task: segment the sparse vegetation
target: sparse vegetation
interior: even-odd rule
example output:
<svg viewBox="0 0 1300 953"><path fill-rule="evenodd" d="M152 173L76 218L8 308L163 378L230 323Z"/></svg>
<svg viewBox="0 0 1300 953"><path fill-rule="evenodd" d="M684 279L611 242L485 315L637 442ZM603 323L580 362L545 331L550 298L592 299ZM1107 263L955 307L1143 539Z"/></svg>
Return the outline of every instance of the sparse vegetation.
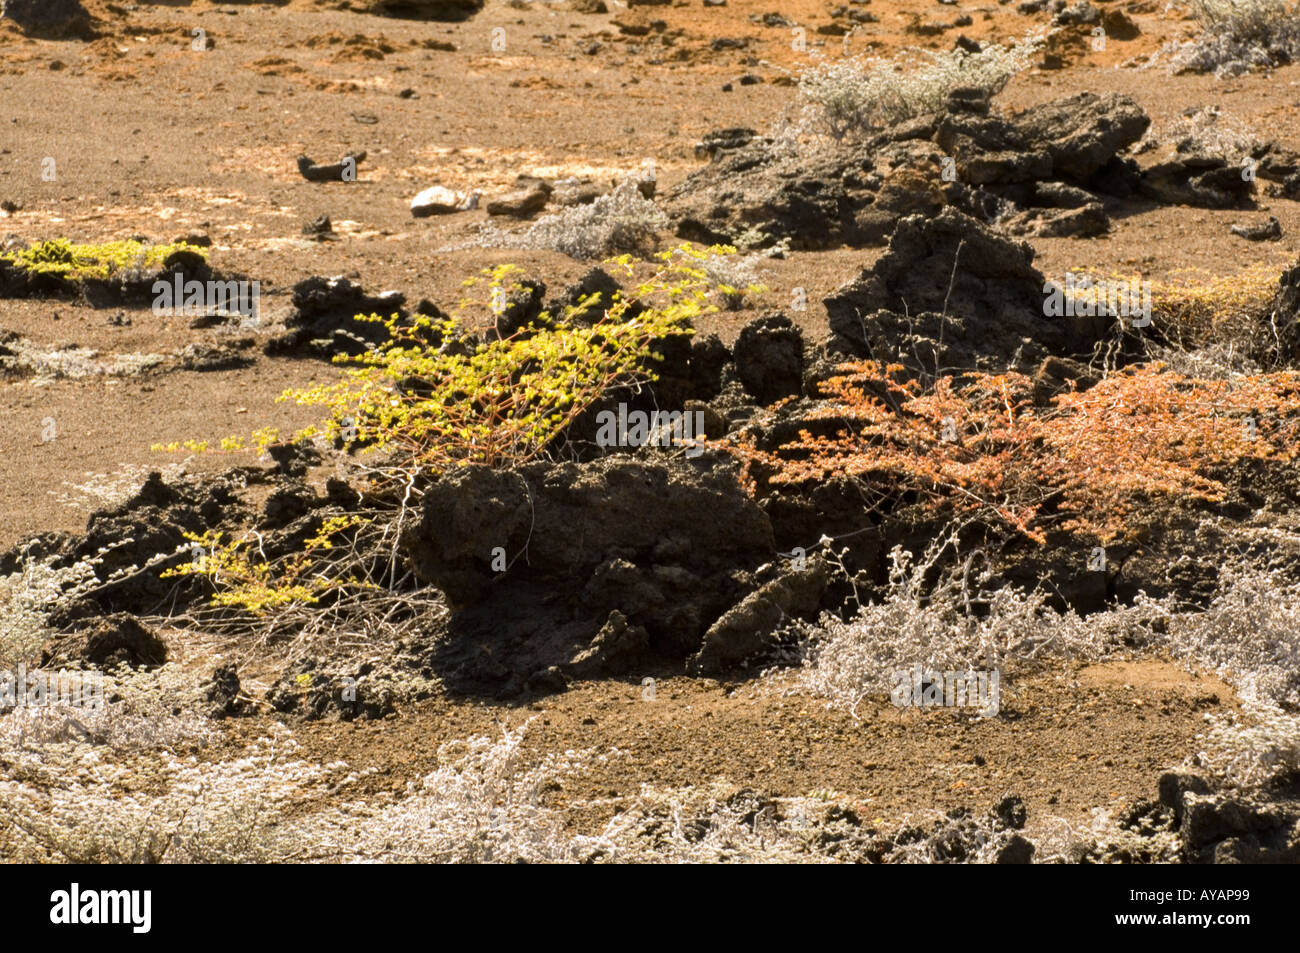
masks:
<svg viewBox="0 0 1300 953"><path fill-rule="evenodd" d="M384 325L394 343L340 363L356 364L338 382L288 391L279 399L328 409L330 416L322 425L304 429L288 439L298 441L321 437L359 446L366 453L385 451L393 455L396 470L420 469L435 475L451 467L468 465L507 466L526 462L545 452L569 425L613 385L630 386L655 380L656 344L669 336L694 334L693 320L707 311L708 274L700 263L711 254L685 246L658 255L658 268L629 294L611 302L601 319L587 327L562 319L553 327L533 327L465 349L444 349L441 344L464 334L457 319L439 321L418 315L408 327L372 314L366 319ZM250 443L237 437L222 441L221 450L263 449L283 438L276 430L263 430ZM504 301L512 266L501 266L486 273L489 301ZM158 449L206 451L207 443L187 441ZM616 261L630 275L635 272L631 258ZM593 303L587 300L569 309L575 313ZM634 303L645 307L634 315L630 310Z"/></svg>
<svg viewBox="0 0 1300 953"><path fill-rule="evenodd" d="M1034 407L1032 381L1020 374L943 376L928 388L903 376L901 367L862 362L849 364L821 386L828 402L808 415L807 421L847 422L835 436L815 436L806 429L774 453L760 450L741 439L725 445L746 464L741 477L758 493L770 485L808 485L836 474L856 479L878 508L907 491L916 492L932 511L970 515L1042 542L1048 525L1106 542L1139 534L1142 504L1157 497L1220 500L1226 487L1211 473L1244 460L1292 460L1300 446L1291 418L1300 400L1300 374L1290 371L1212 380L1191 379L1153 363L1116 372L1088 390L1058 394L1048 409Z"/></svg>
<svg viewBox="0 0 1300 953"><path fill-rule="evenodd" d="M51 239L16 251L0 253L0 261L7 261L23 270L34 274L51 275L72 280L87 278L105 279L126 272L145 273L159 269L168 258L178 252L186 252L206 260L206 250L183 242L159 245L148 245L132 240L92 244L74 243L66 239Z"/></svg>
<svg viewBox="0 0 1300 953"><path fill-rule="evenodd" d="M800 624L792 627L801 637L798 688L820 696L855 715L861 700L870 695L887 697L896 672L916 666L935 671L994 671L1010 663L1025 664L1036 660L1101 659L1150 621L1147 608L1123 609L1083 619L1072 611L1060 612L1048 606L1045 591L1021 592L1012 587L988 588L989 568L982 554L960 555L955 536L937 542L919 561L897 547L892 553L889 582L881 598L862 605L847 623L827 614L816 626ZM933 571L950 545L958 563L932 581Z"/></svg>
<svg viewBox="0 0 1300 953"><path fill-rule="evenodd" d="M1226 783L1249 791L1279 780L1285 781L1300 771L1300 717L1293 711L1286 711L1274 705L1248 705L1246 713L1239 717L1221 717L1213 720L1203 739L1204 747L1199 753L1200 761Z"/></svg>
<svg viewBox="0 0 1300 953"><path fill-rule="evenodd" d="M247 863L291 860L304 846L281 821L286 808L313 786L323 787L338 775L338 766L330 769L291 759L291 738L258 741L238 760L210 764L192 755L159 757L157 751L139 759L110 760L84 744L8 748L6 758L16 766L0 784L3 795L0 822L16 831L19 860L77 863Z"/></svg>
<svg viewBox="0 0 1300 953"><path fill-rule="evenodd" d="M1257 705L1277 707L1293 712L1300 709L1300 584L1287 579L1280 570L1236 559L1227 559L1221 570L1216 595L1204 611L1185 613L1169 623L1169 652L1191 665L1214 672L1235 684L1243 698Z"/></svg>
<svg viewBox="0 0 1300 953"><path fill-rule="evenodd" d="M110 473L86 472L81 483L65 481L63 490L49 492L60 502L67 506L88 511L112 509L121 506L137 493L151 472L158 472L164 483L170 483L186 474L188 459L179 463L162 466L123 465Z"/></svg>
<svg viewBox="0 0 1300 953"><path fill-rule="evenodd" d="M1015 74L1029 66L1042 40L1027 38L1009 47L991 43L975 54L960 48L944 52L911 48L889 59L863 56L822 60L800 77L800 92L807 105L806 117L812 128L837 140L865 136L887 125L942 109L949 92L958 87L974 87L996 95Z"/></svg>
<svg viewBox="0 0 1300 953"><path fill-rule="evenodd" d="M485 227L479 243L489 247L544 248L560 252L576 259L595 260L622 254L649 255L655 249L658 233L669 225L668 218L653 201L642 194L639 177L632 176L620 181L611 191L589 203L574 205L541 217L522 232L508 232L491 225Z"/></svg>
<svg viewBox="0 0 1300 953"><path fill-rule="evenodd" d="M1170 343L1185 351L1196 351L1211 347L1230 348L1239 355L1261 359L1271 354L1276 362L1278 329L1269 324L1270 308L1277 289L1277 271L1263 262L1234 274L1220 274L1193 269L1177 272L1168 279L1151 282L1152 317L1155 328Z"/></svg>
<svg viewBox="0 0 1300 953"><path fill-rule="evenodd" d="M1211 156L1225 159L1235 165L1240 165L1244 157L1250 156L1262 143L1256 134L1243 123L1226 115L1217 107L1206 107L1175 121L1165 133L1164 139L1172 144L1178 153Z"/></svg>
<svg viewBox="0 0 1300 953"><path fill-rule="evenodd" d="M707 250L707 256L701 260L702 267L708 279L722 299L727 310L734 310L742 307L747 295L760 295L769 290L762 283L760 276L760 264L771 257L775 248L740 256L735 246L715 246Z"/></svg>
<svg viewBox="0 0 1300 953"><path fill-rule="evenodd" d="M39 648L53 634L47 623L48 616L59 604L91 589L98 584L92 562L84 560L57 567L54 559L28 559L23 561L16 572L0 578L0 669L11 670L21 663L32 664L39 655Z"/></svg>
<svg viewBox="0 0 1300 953"><path fill-rule="evenodd" d="M1290 260L1300 176L1288 67L1300 61L1300 0L1012 1L981 5L865 0L820 9L653 0L404 0L223 6L220 21L178 24L147 6L9 1L0 26L0 72L18 104L0 153L0 380L6 418L0 451L0 860L40 863L1240 863L1300 861L1300 260ZM1202 74L1130 83L1143 64Z"/></svg>
<svg viewBox="0 0 1300 953"><path fill-rule="evenodd" d="M222 531L208 531L202 534L186 534L197 554L193 561L160 573L162 579L198 575L210 580L216 589L211 601L213 605L239 608L258 615L296 603L310 605L316 604L325 596L341 589L369 588L375 585L364 580L329 572L329 566L320 557L323 552L334 548L337 538L344 534L355 535L356 528L369 520L357 515L327 517L313 536L307 539L299 550L274 567L267 561L252 554L257 539L250 535L238 540L226 540Z"/></svg>
<svg viewBox="0 0 1300 953"><path fill-rule="evenodd" d="M1266 69L1291 62L1300 51L1300 6L1290 0L1188 0L1191 10L1203 32L1193 40L1166 48L1175 72L1212 72L1221 77L1236 76L1253 69Z"/></svg>
<svg viewBox="0 0 1300 953"><path fill-rule="evenodd" d="M558 815L541 804L546 787L582 769L591 754L572 752L528 766L522 754L523 728L505 732L499 740L477 737L443 746L439 753L439 766L423 778L416 790L389 806L377 809L362 803L352 803L314 819L310 827L313 852L322 858L358 862L460 863L509 862L550 863L574 860L574 841L564 834Z"/></svg>
<svg viewBox="0 0 1300 953"><path fill-rule="evenodd" d="M0 375L11 378L25 378L40 383L62 380L81 380L99 376L131 378L142 375L163 365L167 359L166 355L152 353L104 355L93 349L82 347L42 348L22 337L13 337L0 348Z"/></svg>

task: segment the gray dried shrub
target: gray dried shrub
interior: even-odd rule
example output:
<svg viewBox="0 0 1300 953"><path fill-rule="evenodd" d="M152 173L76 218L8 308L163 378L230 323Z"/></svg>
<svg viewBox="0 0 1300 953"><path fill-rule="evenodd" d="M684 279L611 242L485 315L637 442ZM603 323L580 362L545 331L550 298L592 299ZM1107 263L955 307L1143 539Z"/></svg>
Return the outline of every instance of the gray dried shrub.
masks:
<svg viewBox="0 0 1300 953"><path fill-rule="evenodd" d="M1238 557L1223 560L1216 594L1205 609L1179 607L1171 597L1157 600L1141 595L1132 606L1118 607L1084 617L1051 608L1043 592L1025 592L1008 587L985 590L982 579L963 566L929 583L926 576L940 551L934 548L919 561L896 547L889 583L881 599L863 606L848 623L827 615L815 626L794 627L803 637L797 685L851 711L867 695L887 695L895 672L919 664L928 669L957 671L1052 658L1103 659L1120 647L1166 651L1190 669L1214 672L1234 686L1246 702L1286 710L1300 710L1300 586L1278 570Z"/></svg>
<svg viewBox="0 0 1300 953"><path fill-rule="evenodd" d="M622 181L610 192L589 203L568 207L559 212L541 217L522 233L510 233L490 224L485 227L479 243L491 247L551 249L581 260L601 259L620 254L644 254L655 249L658 232L669 225L669 219L656 204L642 195L637 177L631 177Z"/></svg>
<svg viewBox="0 0 1300 953"><path fill-rule="evenodd" d="M1273 706L1247 704L1243 717L1221 716L1212 720L1210 729L1202 738L1203 747L1197 760L1219 781L1231 787L1248 791L1267 786L1276 780L1300 777L1300 716Z"/></svg>
<svg viewBox="0 0 1300 953"><path fill-rule="evenodd" d="M1048 606L1046 594L1005 587L985 590L986 577L972 569L970 561L931 584L926 577L943 550L934 546L920 561L896 546L893 552L890 579L882 599L862 606L848 623L826 614L816 626L796 626L803 639L801 651L803 659L796 683L800 689L828 698L833 704L855 714L858 703L869 695L888 696L896 672L916 666L939 671L991 670L1010 662L1050 658L1103 658L1118 641L1118 627L1137 625L1148 609L1146 605L1084 620L1072 611L1061 613ZM976 604L985 607L983 614L971 611Z"/></svg>
<svg viewBox="0 0 1300 953"><path fill-rule="evenodd" d="M326 784L339 770L338 766L321 767L289 759L291 745L283 739L258 741L239 760L213 763L156 753L131 759L107 761L98 749L83 745L48 745L5 751L6 769L0 777L0 828L9 830L13 860L83 863L223 863L295 860L305 845L283 818L292 803Z"/></svg>
<svg viewBox="0 0 1300 953"><path fill-rule="evenodd" d="M1170 55L1174 72L1214 73L1221 78L1239 75L1253 69L1266 69L1292 62L1300 53L1300 5L1286 0L1191 0L1190 5L1193 14L1202 27L1202 32L1190 42L1169 44L1163 52Z"/></svg>
<svg viewBox="0 0 1300 953"><path fill-rule="evenodd" d="M944 52L913 48L902 51L891 59L861 56L822 60L802 74L798 88L805 103L805 121L811 129L839 141L850 137L865 136L885 126L942 109L950 91L959 87L975 87L996 95L1015 74L1029 66L1042 40L1028 37L1009 47L991 43L976 54L960 48Z"/></svg>
<svg viewBox="0 0 1300 953"><path fill-rule="evenodd" d="M1234 685L1243 698L1254 703L1300 709L1300 587L1278 572L1235 560L1221 568L1218 591L1205 611L1180 613L1170 620L1168 640L1170 652L1194 666L1214 671Z"/></svg>

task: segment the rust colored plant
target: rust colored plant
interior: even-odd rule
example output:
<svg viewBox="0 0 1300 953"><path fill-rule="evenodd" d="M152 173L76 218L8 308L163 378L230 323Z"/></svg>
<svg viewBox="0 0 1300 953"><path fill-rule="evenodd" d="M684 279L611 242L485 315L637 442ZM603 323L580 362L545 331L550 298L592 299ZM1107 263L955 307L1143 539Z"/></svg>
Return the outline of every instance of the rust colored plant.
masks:
<svg viewBox="0 0 1300 953"><path fill-rule="evenodd" d="M1291 420L1300 408L1300 373L1291 371L1222 380L1195 380L1153 363L1115 373L1088 390L1061 393L1046 406L1035 406L1032 380L1018 373L945 376L929 387L901 376L902 366L862 362L843 365L840 374L821 385L827 400L804 418L822 433L806 429L773 452L761 451L752 441L729 446L743 460L742 478L756 494L778 485L807 485L842 474L856 481L876 508L912 499L936 513L974 517L1042 542L1051 527L1093 536L1102 542L1132 538L1142 530L1141 506L1159 497L1217 501L1225 497L1224 469L1242 461L1293 460L1300 448Z"/></svg>

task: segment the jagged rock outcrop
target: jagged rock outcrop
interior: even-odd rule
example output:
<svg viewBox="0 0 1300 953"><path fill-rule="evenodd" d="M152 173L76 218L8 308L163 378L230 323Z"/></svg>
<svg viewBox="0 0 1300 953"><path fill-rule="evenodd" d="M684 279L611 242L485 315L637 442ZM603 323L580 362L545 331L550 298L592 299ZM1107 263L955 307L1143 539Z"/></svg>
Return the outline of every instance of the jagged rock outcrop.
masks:
<svg viewBox="0 0 1300 953"><path fill-rule="evenodd" d="M446 636L431 649L430 664L454 684L511 695L527 687L552 690L571 677L642 671L652 664L678 664L700 651L707 632L713 632L715 648L705 654L722 664L738 661L738 641L723 634L733 623L714 624L734 607L763 624L746 630L746 648L763 649L763 633L781 612L815 612L825 579L812 571L802 586L774 579L772 530L766 515L740 487L730 466L709 456L690 461L655 462L614 456L583 464L536 464L505 472L472 467L448 473L425 493L419 518L403 537L403 546L418 577L441 588L454 608Z"/></svg>

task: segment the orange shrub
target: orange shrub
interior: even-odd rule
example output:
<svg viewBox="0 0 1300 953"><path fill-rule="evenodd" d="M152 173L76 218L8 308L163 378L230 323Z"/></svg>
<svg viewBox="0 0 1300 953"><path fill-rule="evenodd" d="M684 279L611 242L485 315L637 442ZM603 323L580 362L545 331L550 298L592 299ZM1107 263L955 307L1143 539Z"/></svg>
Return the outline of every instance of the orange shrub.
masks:
<svg viewBox="0 0 1300 953"><path fill-rule="evenodd" d="M1300 373L1290 371L1224 380L1194 380L1153 363L1116 372L1087 391L1060 393L1047 408L1034 406L1032 380L1018 373L947 375L928 388L901 376L902 366L860 362L841 366L842 374L821 385L827 400L804 419L832 422L833 435L815 435L808 430L770 454L747 442L728 445L743 460L742 479L757 493L766 485L802 485L843 473L859 482L872 506L914 492L927 507L976 517L1011 528L1041 543L1048 525L1092 535L1105 542L1126 537L1141 527L1141 503L1163 495L1210 501L1222 499L1226 489L1215 473L1242 460L1293 460L1299 448L1292 419L1300 407Z"/></svg>

